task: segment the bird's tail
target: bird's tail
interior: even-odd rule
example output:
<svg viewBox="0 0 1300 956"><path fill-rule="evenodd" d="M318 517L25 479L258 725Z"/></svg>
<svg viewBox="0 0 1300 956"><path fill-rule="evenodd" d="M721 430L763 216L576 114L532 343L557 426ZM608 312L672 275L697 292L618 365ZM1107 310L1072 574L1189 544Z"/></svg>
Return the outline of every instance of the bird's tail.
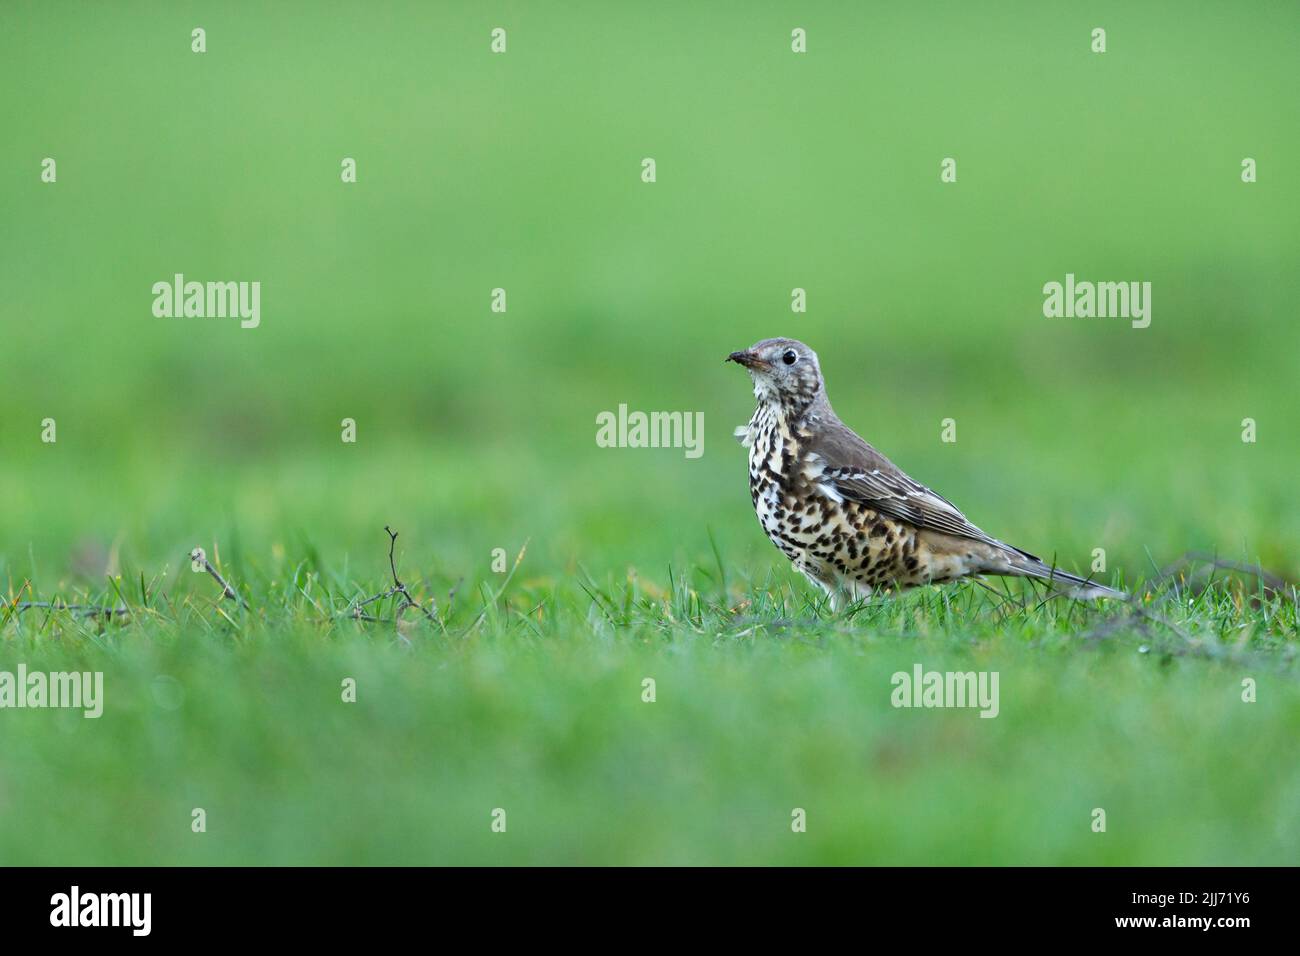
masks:
<svg viewBox="0 0 1300 956"><path fill-rule="evenodd" d="M1047 581L1051 584L1060 587L1062 593L1077 600L1083 600L1099 598L1125 600L1129 597L1126 593L1096 582L1048 565L1039 559L1021 552L1021 560L1012 562L1012 573Z"/></svg>

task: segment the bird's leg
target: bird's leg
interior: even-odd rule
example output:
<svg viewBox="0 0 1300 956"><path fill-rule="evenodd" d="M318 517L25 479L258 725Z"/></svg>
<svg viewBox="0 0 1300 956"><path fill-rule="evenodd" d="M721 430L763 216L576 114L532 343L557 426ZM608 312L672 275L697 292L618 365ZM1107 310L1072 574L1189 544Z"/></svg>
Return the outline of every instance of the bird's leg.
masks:
<svg viewBox="0 0 1300 956"><path fill-rule="evenodd" d="M797 568L810 582L822 590L829 600L833 614L838 615L855 602L869 598L874 593L870 587L848 578L827 578L804 564L798 564Z"/></svg>
<svg viewBox="0 0 1300 956"><path fill-rule="evenodd" d="M839 586L834 588L832 592L832 605L834 612L838 614L857 601L869 598L873 592L871 588L851 579L841 579Z"/></svg>
<svg viewBox="0 0 1300 956"><path fill-rule="evenodd" d="M839 613L843 606L841 590L837 587L833 581L828 581L803 562L795 562L796 569L812 584L822 590L830 601L833 613Z"/></svg>

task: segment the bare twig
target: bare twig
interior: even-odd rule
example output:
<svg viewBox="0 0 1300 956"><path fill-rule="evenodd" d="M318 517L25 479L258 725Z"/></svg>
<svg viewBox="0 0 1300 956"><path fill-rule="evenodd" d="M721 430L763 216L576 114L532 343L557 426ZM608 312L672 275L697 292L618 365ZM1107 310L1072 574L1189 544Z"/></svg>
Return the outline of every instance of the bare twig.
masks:
<svg viewBox="0 0 1300 956"><path fill-rule="evenodd" d="M15 603L11 606L16 613L31 609L41 609L78 612L88 617L121 615L125 616L130 614L129 609L124 605L116 607L105 607L93 605L71 604L60 602L28 601Z"/></svg>
<svg viewBox="0 0 1300 956"><path fill-rule="evenodd" d="M1222 657L1215 648L1194 637L1163 614L1157 613L1160 606L1171 600L1180 601L1184 593L1179 581L1184 582L1198 594L1203 594L1213 585L1214 571L1223 570L1254 577L1259 581L1265 597L1277 596L1295 603L1297 595L1295 583L1255 565L1221 559L1216 556L1198 552L1189 552L1163 568L1158 568L1155 576L1142 587L1133 589L1133 594L1124 605L1125 611L1080 635L1084 640L1099 641L1129 629L1149 639L1157 640L1152 625L1158 625L1173 633L1182 642L1172 647L1162 641L1161 651L1176 656L1189 655L1205 657ZM1155 598L1151 603L1144 602L1139 592L1150 594Z"/></svg>
<svg viewBox="0 0 1300 956"><path fill-rule="evenodd" d="M1201 593L1208 588L1213 581L1215 571L1222 570L1258 579L1266 597L1279 596L1296 604L1300 585L1284 576L1269 571L1257 565L1223 559L1215 555L1202 552L1188 552L1161 570L1152 583L1156 583L1173 578L1191 567L1187 580L1189 585L1199 584ZM1204 565L1199 568L1192 567L1198 564Z"/></svg>
<svg viewBox="0 0 1300 956"><path fill-rule="evenodd" d="M192 563L201 563L205 571L217 581L222 588L222 597L233 599L247 610L249 605L224 578L208 559L202 548L194 548L189 556Z"/></svg>
<svg viewBox="0 0 1300 956"><path fill-rule="evenodd" d="M361 609L373 603L400 594L402 599L395 609L393 623L399 621L403 612L408 608L414 608L421 612L427 619L442 626L442 621L436 614L436 603L430 599L433 610L426 608L412 596L406 584L401 581L396 571L395 560L395 543L399 534L386 525L384 530L390 537L389 555L390 569L394 584L386 590L350 604L344 614L358 620L378 621L382 619L363 614Z"/></svg>

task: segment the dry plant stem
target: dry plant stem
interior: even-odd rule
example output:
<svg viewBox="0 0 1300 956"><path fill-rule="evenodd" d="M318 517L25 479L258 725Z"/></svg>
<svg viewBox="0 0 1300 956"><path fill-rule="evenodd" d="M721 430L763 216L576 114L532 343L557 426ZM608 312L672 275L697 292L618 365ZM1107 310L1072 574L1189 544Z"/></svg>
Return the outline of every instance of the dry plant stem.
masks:
<svg viewBox="0 0 1300 956"><path fill-rule="evenodd" d="M1163 603L1180 596L1181 589L1176 584L1163 590L1151 606L1144 605L1137 588L1124 606L1128 613L1119 615L1080 635L1083 640L1100 641L1130 628L1148 638L1155 640L1151 625L1159 625L1174 633L1184 643L1182 648L1165 648L1169 653L1211 656L1192 636L1156 611ZM1198 593L1203 593L1210 585L1214 571L1222 570L1257 578L1267 596L1276 596L1295 603L1297 595L1296 584L1257 565L1225 560L1203 552L1188 552L1159 571L1147 588L1171 581L1184 570L1199 562L1206 567L1194 568L1187 580L1189 585L1200 578L1206 578Z"/></svg>
<svg viewBox="0 0 1300 956"><path fill-rule="evenodd" d="M201 561L206 572L215 579L222 588L222 597L233 599L248 611L249 604L237 594L233 586L229 584L207 558L201 549L196 548L189 554L192 562Z"/></svg>
<svg viewBox="0 0 1300 956"><path fill-rule="evenodd" d="M395 566L395 542L399 534L386 525L384 530L390 537L389 552L390 570L394 584L386 590L352 604L345 614L359 620L380 621L381 619L363 614L361 609L377 601L397 595L401 595L402 599L395 610L394 624L407 608L416 608L431 622L442 624L440 618L432 611L424 607L412 597L407 587L398 577Z"/></svg>
<svg viewBox="0 0 1300 956"><path fill-rule="evenodd" d="M59 611L71 611L81 613L86 616L98 616L129 615L130 611L126 606L112 607L102 607L90 605L74 604L68 604L60 602L28 601L12 605L16 613L30 609L45 609Z"/></svg>
<svg viewBox="0 0 1300 956"><path fill-rule="evenodd" d="M1194 570L1188 580L1189 585L1199 577L1212 577L1215 571L1222 570L1253 577L1260 581L1266 597L1277 595L1296 604L1299 596L1297 583L1278 574L1272 573L1257 565L1221 559L1215 555L1202 552L1189 552L1160 571L1153 584L1170 579L1191 565L1200 563L1206 566ZM1206 579L1202 588L1208 587L1210 582Z"/></svg>

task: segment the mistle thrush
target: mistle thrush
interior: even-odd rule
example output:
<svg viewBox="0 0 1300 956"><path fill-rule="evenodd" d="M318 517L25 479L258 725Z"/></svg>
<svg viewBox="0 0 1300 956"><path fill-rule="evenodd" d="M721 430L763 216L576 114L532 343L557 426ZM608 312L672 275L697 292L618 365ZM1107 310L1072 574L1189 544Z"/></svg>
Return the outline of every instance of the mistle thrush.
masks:
<svg viewBox="0 0 1300 956"><path fill-rule="evenodd" d="M955 505L911 478L839 420L828 401L817 355L799 340L767 339L727 357L747 368L753 380L757 407L749 423L735 430L737 438L749 449L749 481L753 505L765 533L804 576L827 592L835 608L875 590L902 589L982 575L1019 576L1049 580L1075 598L1124 597L1123 593L1052 567L1035 556L992 537L970 522Z"/></svg>

